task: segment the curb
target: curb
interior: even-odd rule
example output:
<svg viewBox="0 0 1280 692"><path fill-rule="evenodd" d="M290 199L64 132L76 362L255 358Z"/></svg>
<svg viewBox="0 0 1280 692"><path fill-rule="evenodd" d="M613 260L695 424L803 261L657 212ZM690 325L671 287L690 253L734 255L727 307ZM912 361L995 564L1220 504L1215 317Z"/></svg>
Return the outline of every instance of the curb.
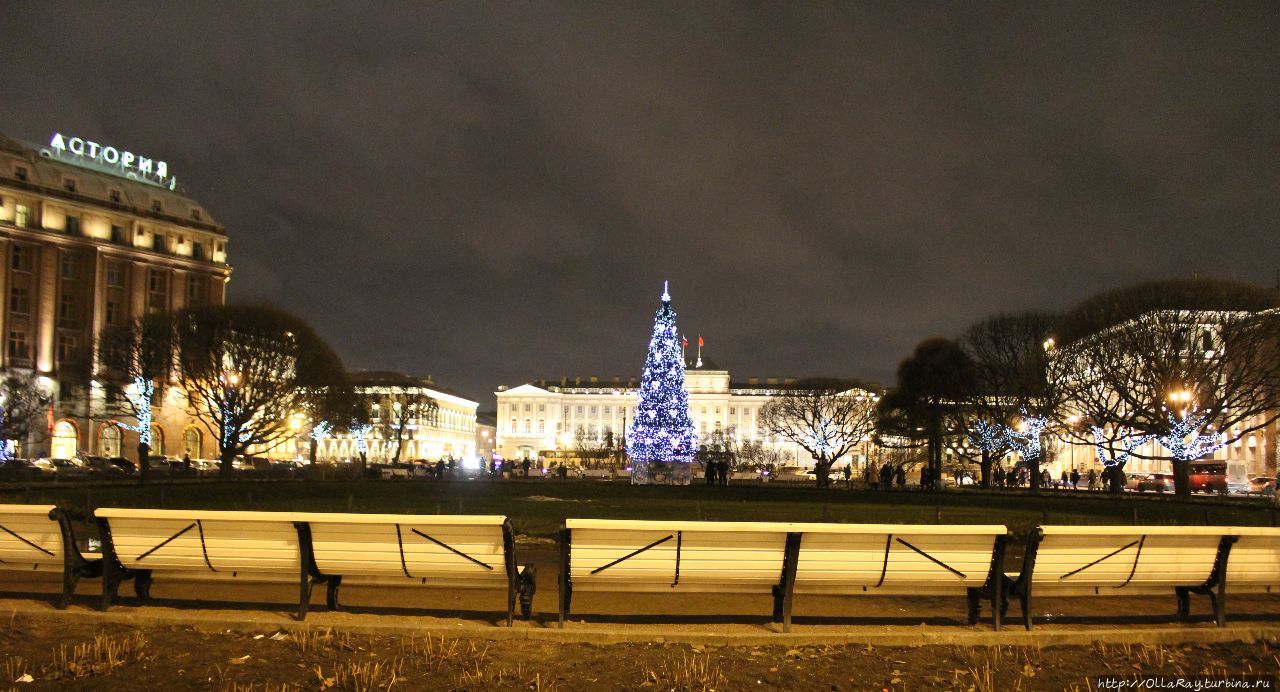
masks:
<svg viewBox="0 0 1280 692"><path fill-rule="evenodd" d="M352 622L362 615L314 613L308 622L298 622L287 616L270 613L231 615L224 611L210 612L148 609L144 611L100 611L75 607L59 611L47 606L9 602L0 607L15 615L60 622L116 624L149 627L189 626L201 631L226 630L241 632L331 630L360 634L434 636L502 641L523 640L602 645L637 643L657 643L745 647L778 646L873 645L903 647L930 646L1090 646L1095 643L1118 644L1204 644L1226 642L1280 641L1280 624L1239 624L1219 628L1208 625L1078 629L1043 627L1031 632L1011 628L998 632L988 631L925 629L919 627L877 628L863 632L833 631L831 626L816 625L789 633L680 630L678 624L659 632L570 622L565 630L551 625L519 623L513 628L469 622Z"/></svg>

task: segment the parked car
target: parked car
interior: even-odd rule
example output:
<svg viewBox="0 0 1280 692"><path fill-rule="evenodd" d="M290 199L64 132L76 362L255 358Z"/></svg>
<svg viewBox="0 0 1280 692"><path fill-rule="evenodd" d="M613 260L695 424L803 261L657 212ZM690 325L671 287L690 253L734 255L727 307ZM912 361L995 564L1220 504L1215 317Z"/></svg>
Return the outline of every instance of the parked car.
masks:
<svg viewBox="0 0 1280 692"><path fill-rule="evenodd" d="M4 477L11 480L38 480L50 478L55 474L51 465L39 465L28 459L15 458L10 460L3 465Z"/></svg>
<svg viewBox="0 0 1280 692"><path fill-rule="evenodd" d="M1276 479L1274 477L1262 476L1257 476L1249 480L1249 487L1248 492L1251 494L1257 494L1270 496L1275 494Z"/></svg>
<svg viewBox="0 0 1280 692"><path fill-rule="evenodd" d="M1174 478L1172 474L1156 473L1152 473L1140 478L1136 484L1135 490L1140 493L1149 492L1147 491L1161 493L1174 491Z"/></svg>
<svg viewBox="0 0 1280 692"><path fill-rule="evenodd" d="M86 456L81 458L83 464L90 473L101 476L112 477L131 476L137 473L136 465L132 461L119 457Z"/></svg>

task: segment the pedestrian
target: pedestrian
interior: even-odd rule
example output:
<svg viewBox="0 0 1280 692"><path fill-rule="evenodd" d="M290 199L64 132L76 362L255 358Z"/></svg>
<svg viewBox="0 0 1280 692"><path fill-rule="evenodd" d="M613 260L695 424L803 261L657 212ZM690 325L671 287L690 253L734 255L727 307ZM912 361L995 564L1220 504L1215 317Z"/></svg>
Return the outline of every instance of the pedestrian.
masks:
<svg viewBox="0 0 1280 692"><path fill-rule="evenodd" d="M437 461L436 466L435 475L437 479L443 479L445 471L445 462L442 458Z"/></svg>
<svg viewBox="0 0 1280 692"><path fill-rule="evenodd" d="M529 457L525 457L521 463L522 475L527 478L529 475L531 465L531 461Z"/></svg>
<svg viewBox="0 0 1280 692"><path fill-rule="evenodd" d="M1078 486L1081 476L1078 469L1074 468L1071 470L1070 477L1072 490L1078 490Z"/></svg>
<svg viewBox="0 0 1280 692"><path fill-rule="evenodd" d="M719 485L727 487L730 471L730 463L728 459L722 459L719 463Z"/></svg>
<svg viewBox="0 0 1280 692"><path fill-rule="evenodd" d="M863 478L864 486L871 489L874 489L876 482L874 466L869 460L864 467Z"/></svg>
<svg viewBox="0 0 1280 692"><path fill-rule="evenodd" d="M843 472L844 477L847 489L851 488L852 468L851 462L844 467Z"/></svg>
<svg viewBox="0 0 1280 692"><path fill-rule="evenodd" d="M1043 469L1040 476L1041 486L1045 488L1052 487L1052 477L1048 469Z"/></svg>
<svg viewBox="0 0 1280 692"><path fill-rule="evenodd" d="M708 459L704 461L704 479L706 485L711 486L715 484L716 463Z"/></svg>
<svg viewBox="0 0 1280 692"><path fill-rule="evenodd" d="M1097 469L1091 468L1087 476L1088 482L1088 490L1092 491L1097 489L1098 481Z"/></svg>
<svg viewBox="0 0 1280 692"><path fill-rule="evenodd" d="M896 472L896 481L899 488L905 488L906 484L906 480L905 465L898 465Z"/></svg>
<svg viewBox="0 0 1280 692"><path fill-rule="evenodd" d="M921 468L919 476L919 487L922 489L928 489L931 479L932 471L930 467L926 466Z"/></svg>
<svg viewBox="0 0 1280 692"><path fill-rule="evenodd" d="M894 470L893 465L886 461L880 471L880 484L882 489L887 491L891 489L893 481Z"/></svg>
<svg viewBox="0 0 1280 692"><path fill-rule="evenodd" d="M189 453L184 453L182 464L184 471L189 473L191 470L191 461Z"/></svg>

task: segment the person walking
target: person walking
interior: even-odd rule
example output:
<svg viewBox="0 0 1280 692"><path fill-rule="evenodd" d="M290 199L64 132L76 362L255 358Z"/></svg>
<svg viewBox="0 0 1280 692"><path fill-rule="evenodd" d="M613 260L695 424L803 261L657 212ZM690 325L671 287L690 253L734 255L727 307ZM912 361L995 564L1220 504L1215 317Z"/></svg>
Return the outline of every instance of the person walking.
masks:
<svg viewBox="0 0 1280 692"><path fill-rule="evenodd" d="M870 489L874 489L877 483L876 473L873 465L869 460L864 467L863 478L864 486Z"/></svg>
<svg viewBox="0 0 1280 692"><path fill-rule="evenodd" d="M1081 475L1078 469L1074 468L1071 470L1070 477L1072 490L1078 490L1078 485L1081 478Z"/></svg>
<svg viewBox="0 0 1280 692"><path fill-rule="evenodd" d="M882 490L891 490L893 481L894 471L892 464L886 461L882 467L880 473L880 483Z"/></svg>
<svg viewBox="0 0 1280 692"><path fill-rule="evenodd" d="M1096 469L1092 468L1089 470L1087 478L1088 482L1088 490L1093 491L1097 489L1098 481L1098 475Z"/></svg>

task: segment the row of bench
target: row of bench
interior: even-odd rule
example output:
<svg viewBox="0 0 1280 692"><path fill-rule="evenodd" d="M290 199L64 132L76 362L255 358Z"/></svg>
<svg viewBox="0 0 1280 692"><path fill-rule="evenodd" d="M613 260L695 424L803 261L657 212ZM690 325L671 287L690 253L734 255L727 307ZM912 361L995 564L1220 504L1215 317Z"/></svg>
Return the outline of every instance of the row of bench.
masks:
<svg viewBox="0 0 1280 692"><path fill-rule="evenodd" d="M1019 600L1025 626L1031 629L1031 596L1176 595L1178 616L1188 615L1191 593L1208 596L1218 625L1224 624L1226 585L1235 593L1269 593L1280 587L1280 528L1129 526L1043 526L1028 537L1021 572L1003 572L1009 532L1001 525L919 525L607 520L568 519L562 531L558 613L561 627L570 612L573 592L763 594L773 597L773 619L789 631L795 595L964 596L972 625L986 602L997 630L1010 600ZM507 626L511 626L518 598L525 619L531 614L536 579L532 566L518 567L511 524L506 517L125 509L103 508L94 512L102 535L103 555L97 559L80 554L67 515L52 506L0 505L0 568L63 572L63 608L81 578L102 578L102 609L109 608L123 580L133 579L136 594L145 602L157 574L167 578L241 582L296 580L299 587L298 619L305 618L314 586L326 585L328 608L337 609L341 583L507 589Z"/></svg>

